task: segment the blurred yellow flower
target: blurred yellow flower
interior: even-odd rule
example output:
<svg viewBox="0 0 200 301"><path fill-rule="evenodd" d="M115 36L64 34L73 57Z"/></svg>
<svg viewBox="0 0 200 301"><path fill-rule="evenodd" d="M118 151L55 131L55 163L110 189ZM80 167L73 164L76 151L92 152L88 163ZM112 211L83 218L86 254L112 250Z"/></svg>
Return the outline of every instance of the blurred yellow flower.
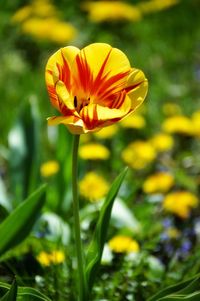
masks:
<svg viewBox="0 0 200 301"><path fill-rule="evenodd" d="M11 20L12 20L13 23L20 23L27 19L27 18L31 16L32 10L31 6L25 6L16 11L14 15L13 15Z"/></svg>
<svg viewBox="0 0 200 301"><path fill-rule="evenodd" d="M109 150L104 146L100 144L96 143L87 143L89 144L85 144L81 146L80 145L79 151L79 155L82 159L89 160L105 160L109 158L110 154Z"/></svg>
<svg viewBox="0 0 200 301"><path fill-rule="evenodd" d="M159 133L155 135L149 140L149 141L157 151L157 152L161 152L171 150L173 148L174 144L174 140L172 136L168 134L163 133Z"/></svg>
<svg viewBox="0 0 200 301"><path fill-rule="evenodd" d="M49 1L47 0L35 0L29 5L24 6L22 7L18 10L15 13L12 17L12 22L15 23L21 23L27 19L27 18L38 17L42 17L44 18L49 17L53 17L58 14L57 13L56 7Z"/></svg>
<svg viewBox="0 0 200 301"><path fill-rule="evenodd" d="M21 27L23 32L32 36L35 38L51 41L60 44L65 43L75 38L77 33L76 29L71 24L66 22L62 22L55 18L49 18L43 19L35 17L31 18L30 18L23 23Z"/></svg>
<svg viewBox="0 0 200 301"><path fill-rule="evenodd" d="M172 6L180 2L178 1L180 0L152 0L148 1L142 2L138 4L138 7L144 15L145 14L156 12L167 8Z"/></svg>
<svg viewBox="0 0 200 301"><path fill-rule="evenodd" d="M180 106L179 105L172 102L168 102L164 104L162 108L163 113L167 116L180 115L182 114L182 110Z"/></svg>
<svg viewBox="0 0 200 301"><path fill-rule="evenodd" d="M192 122L193 130L193 135L199 137L200 137L200 111L197 111L193 113L191 121Z"/></svg>
<svg viewBox="0 0 200 301"><path fill-rule="evenodd" d="M25 6L21 8L13 15L12 20L13 23L20 23L21 27L21 31L26 34L31 35L32 37L37 39L50 41L58 44L62 44L70 41L74 39L77 35L77 31L73 25L67 22L61 21L58 18L58 12L55 6L48 0L35 0L29 5Z"/></svg>
<svg viewBox="0 0 200 301"><path fill-rule="evenodd" d="M32 12L34 16L43 17L52 17L58 14L56 7L50 2L52 1L46 0L34 0L32 4Z"/></svg>
<svg viewBox="0 0 200 301"><path fill-rule="evenodd" d="M166 195L163 201L163 206L164 210L173 213L181 218L185 219L185 218L189 217L189 215L191 211L192 208L196 208L198 205L199 201L197 197L193 194L187 191L175 191L177 192L173 192Z"/></svg>
<svg viewBox="0 0 200 301"><path fill-rule="evenodd" d="M36 257L39 263L44 266L49 266L53 264L57 265L58 264L63 263L65 260L65 256L64 252L57 250L56 250L49 253L43 251L39 253L37 257Z"/></svg>
<svg viewBox="0 0 200 301"><path fill-rule="evenodd" d="M96 173L94 172L88 172L84 177L79 183L80 194L84 197L88 199L92 202L98 201L99 200L104 197L107 193L109 188L109 185L105 179Z"/></svg>
<svg viewBox="0 0 200 301"><path fill-rule="evenodd" d="M51 160L53 161L48 161L42 164L40 168L40 172L43 178L44 177L49 177L54 175L59 171L60 167L58 162Z"/></svg>
<svg viewBox="0 0 200 301"><path fill-rule="evenodd" d="M97 1L95 2L87 2L82 5L82 8L89 13L89 17L91 21L95 22L114 21L124 20L131 21L138 21L141 19L141 15L140 11L137 7L121 1Z"/></svg>
<svg viewBox="0 0 200 301"><path fill-rule="evenodd" d="M135 169L140 169L144 168L151 162L156 158L156 154L157 154L155 149L149 142L140 140L136 140L138 141L133 142L127 146L127 148L122 151L122 157L125 162L131 167Z"/></svg>
<svg viewBox="0 0 200 301"><path fill-rule="evenodd" d="M118 128L117 124L114 124L108 127L103 128L99 131L94 133L94 136L98 138L99 139L108 139L112 137L117 133L118 129Z"/></svg>
<svg viewBox="0 0 200 301"><path fill-rule="evenodd" d="M131 237L123 235L116 235L118 236L114 236L108 243L109 247L113 252L120 253L126 253L135 252L139 252L140 248L138 243L137 241L132 239Z"/></svg>
<svg viewBox="0 0 200 301"><path fill-rule="evenodd" d="M120 121L119 125L123 127L124 128L129 128L140 129L145 127L146 123L146 122L143 116L136 113L137 114L132 114L130 115L126 118L121 121Z"/></svg>
<svg viewBox="0 0 200 301"><path fill-rule="evenodd" d="M146 193L164 193L168 191L174 184L174 177L170 174L166 172L158 172L148 177L143 184L143 191Z"/></svg>
<svg viewBox="0 0 200 301"><path fill-rule="evenodd" d="M175 115L173 116L168 118L164 120L163 125L162 123L162 128L165 132L170 133L175 133L182 134L191 135L193 131L193 127L191 119L183 115Z"/></svg>

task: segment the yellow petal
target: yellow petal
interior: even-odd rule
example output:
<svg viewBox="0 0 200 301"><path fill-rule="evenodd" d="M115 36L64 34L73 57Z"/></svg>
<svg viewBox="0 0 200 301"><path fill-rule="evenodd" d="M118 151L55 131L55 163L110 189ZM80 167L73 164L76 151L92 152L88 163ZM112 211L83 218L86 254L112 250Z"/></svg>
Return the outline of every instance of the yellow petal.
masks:
<svg viewBox="0 0 200 301"><path fill-rule="evenodd" d="M94 77L96 77L98 74L103 64L106 62L103 75L109 73L109 77L110 76L120 73L127 72L130 68L130 64L128 59L124 53L118 49L116 48L112 48L109 44L103 43L93 43L84 48L80 51L80 56L81 56L88 61L87 62L92 71Z"/></svg>
<svg viewBox="0 0 200 301"><path fill-rule="evenodd" d="M133 70L129 76L127 82L127 87L130 88L133 86L133 90L132 88L128 93L128 97L129 96L132 102L131 109L132 107L132 110L136 109L144 100L147 94L148 88L148 82L144 74L141 70L135 69L133 69Z"/></svg>
<svg viewBox="0 0 200 301"><path fill-rule="evenodd" d="M48 125L54 125L63 124L68 127L69 131L74 134L82 134L86 132L87 132L87 130L85 131L84 125L82 120L73 116L65 117L67 116L55 116L53 117L47 118L48 122Z"/></svg>
<svg viewBox="0 0 200 301"><path fill-rule="evenodd" d="M74 104L72 98L67 90L66 86L65 85L62 81L58 81L56 84L56 92L59 98L66 106L69 110L73 110L75 109Z"/></svg>
<svg viewBox="0 0 200 301"><path fill-rule="evenodd" d="M80 50L77 48L73 46L68 46L63 48L60 49L51 56L48 61L46 67L46 71L45 75L46 83L47 85L51 85L55 83L58 80L59 76L59 71L57 67L57 65L60 65L62 67L64 64L63 56L69 67L70 70L76 55L78 54Z"/></svg>

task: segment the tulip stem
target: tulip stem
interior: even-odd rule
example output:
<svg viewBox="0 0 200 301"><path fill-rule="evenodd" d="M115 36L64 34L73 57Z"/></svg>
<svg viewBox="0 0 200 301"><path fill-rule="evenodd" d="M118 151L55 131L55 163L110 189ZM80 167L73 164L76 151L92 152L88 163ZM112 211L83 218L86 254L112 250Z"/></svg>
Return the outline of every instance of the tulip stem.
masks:
<svg viewBox="0 0 200 301"><path fill-rule="evenodd" d="M80 136L78 135L74 135L73 147L72 162L72 183L73 205L74 226L75 238L76 251L77 261L78 274L79 290L79 301L85 301L87 300L86 291L86 283L84 269L84 258L82 249L81 232L80 226L79 209L78 188L78 181L77 177L78 171L78 152L79 140Z"/></svg>

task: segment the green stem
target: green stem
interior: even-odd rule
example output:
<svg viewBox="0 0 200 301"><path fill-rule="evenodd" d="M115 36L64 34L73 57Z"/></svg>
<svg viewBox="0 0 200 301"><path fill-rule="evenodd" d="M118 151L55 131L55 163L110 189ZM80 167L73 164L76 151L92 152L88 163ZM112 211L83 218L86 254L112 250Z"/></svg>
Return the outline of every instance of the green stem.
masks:
<svg viewBox="0 0 200 301"><path fill-rule="evenodd" d="M79 140L80 136L78 135L74 135L73 147L72 164L72 182L73 204L73 209L74 223L75 239L76 251L78 270L79 293L79 301L86 301L88 300L86 294L86 283L84 271L84 260L82 248L81 233L80 225L79 212L78 188L78 186L77 182L78 182L77 176L78 166L78 152Z"/></svg>

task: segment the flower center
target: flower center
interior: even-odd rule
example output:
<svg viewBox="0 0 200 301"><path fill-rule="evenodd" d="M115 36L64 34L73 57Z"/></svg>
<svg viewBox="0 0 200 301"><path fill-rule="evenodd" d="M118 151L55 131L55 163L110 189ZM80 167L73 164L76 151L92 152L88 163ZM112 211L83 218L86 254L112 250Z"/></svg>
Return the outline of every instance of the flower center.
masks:
<svg viewBox="0 0 200 301"><path fill-rule="evenodd" d="M75 96L74 99L74 106L77 112L79 113L82 109L83 107L87 106L90 102L90 97L89 97L86 99L77 99L77 96Z"/></svg>

